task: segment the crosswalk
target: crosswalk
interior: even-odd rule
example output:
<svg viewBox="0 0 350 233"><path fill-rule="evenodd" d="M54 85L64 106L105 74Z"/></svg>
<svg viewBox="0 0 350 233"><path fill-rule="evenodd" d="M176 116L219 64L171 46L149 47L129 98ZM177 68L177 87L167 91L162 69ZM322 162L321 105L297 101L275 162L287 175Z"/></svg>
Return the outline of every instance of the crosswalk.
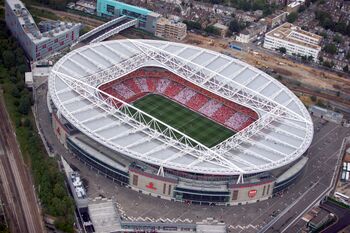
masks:
<svg viewBox="0 0 350 233"><path fill-rule="evenodd" d="M118 209L120 215L122 219L135 222L139 221L146 222L153 222L172 223L191 223L194 221L189 219L171 218L159 218L141 217L137 217L127 216L120 203L116 202L116 205Z"/></svg>
<svg viewBox="0 0 350 233"><path fill-rule="evenodd" d="M239 225L229 225L228 228L232 230L246 230L251 228L256 230L257 228L258 227L251 224L247 225L243 225L245 226Z"/></svg>
<svg viewBox="0 0 350 233"><path fill-rule="evenodd" d="M152 222L171 223L193 223L193 220L187 218L183 219L177 218L159 218L141 217L137 217L127 216L120 203L116 202L116 205L120 214L120 215L123 220L135 222ZM228 225L228 229L233 230L245 230L252 229L256 230L260 227L256 225L248 224L250 225Z"/></svg>

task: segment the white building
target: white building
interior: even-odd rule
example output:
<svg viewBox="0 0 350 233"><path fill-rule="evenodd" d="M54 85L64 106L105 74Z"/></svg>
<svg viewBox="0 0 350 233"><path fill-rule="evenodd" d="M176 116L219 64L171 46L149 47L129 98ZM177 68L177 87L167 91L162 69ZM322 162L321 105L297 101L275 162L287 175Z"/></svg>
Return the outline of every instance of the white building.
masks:
<svg viewBox="0 0 350 233"><path fill-rule="evenodd" d="M161 18L157 20L155 35L159 37L161 37L169 39L182 40L186 37L187 33L187 25L177 20L170 20L165 18Z"/></svg>
<svg viewBox="0 0 350 233"><path fill-rule="evenodd" d="M79 32L82 25L80 23L54 22L48 22L43 25L46 28L51 28L46 31L41 32L39 29L30 13L25 6L20 0L5 0L5 16L6 24L12 35L16 38L26 54L28 58L35 61L40 60L52 54L70 46L72 44L78 40L79 36Z"/></svg>
<svg viewBox="0 0 350 233"><path fill-rule="evenodd" d="M236 41L243 43L248 43L253 40L254 40L260 35L261 35L266 32L267 28L266 24L260 23L254 23L247 28L242 31L236 38Z"/></svg>
<svg viewBox="0 0 350 233"><path fill-rule="evenodd" d="M286 53L290 55L294 55L307 56L307 57L312 56L314 61L317 61L318 55L321 50L321 46L320 45L322 38L321 36L302 30L301 28L289 23L286 23L278 27L265 34L264 48L271 49L278 49L282 47L286 48Z"/></svg>

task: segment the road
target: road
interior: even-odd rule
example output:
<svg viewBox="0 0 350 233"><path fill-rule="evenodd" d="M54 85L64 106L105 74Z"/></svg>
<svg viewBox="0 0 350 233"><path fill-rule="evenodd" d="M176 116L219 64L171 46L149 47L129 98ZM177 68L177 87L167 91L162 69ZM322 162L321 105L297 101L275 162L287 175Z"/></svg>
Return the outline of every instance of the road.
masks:
<svg viewBox="0 0 350 233"><path fill-rule="evenodd" d="M310 146L308 155L309 161L305 169L302 182L309 185L303 193L301 199L297 202L289 206L287 213L277 219L266 232L270 233L277 232L298 232L302 223L300 217L305 210L313 206L315 200L319 199L324 196L324 193L332 182L333 173L335 169L335 165L338 159L341 142L340 140L349 135L349 130L340 129L343 127L330 123L326 123L326 125L322 125L319 121L315 121L315 128L320 128L319 132L315 132L314 140L311 146Z"/></svg>
<svg viewBox="0 0 350 233"><path fill-rule="evenodd" d="M322 233L329 233L338 232L350 225L350 209L341 208L335 204L331 202L326 202L322 204L321 207L332 213L334 213L337 217L337 221L333 224L322 231Z"/></svg>
<svg viewBox="0 0 350 233"><path fill-rule="evenodd" d="M37 233L44 232L44 229L42 219L36 199L30 175L25 165L19 148L16 139L8 114L7 113L2 95L0 92L0 119L2 120L0 126L0 164L1 194L5 204L5 211L11 232L22 233Z"/></svg>

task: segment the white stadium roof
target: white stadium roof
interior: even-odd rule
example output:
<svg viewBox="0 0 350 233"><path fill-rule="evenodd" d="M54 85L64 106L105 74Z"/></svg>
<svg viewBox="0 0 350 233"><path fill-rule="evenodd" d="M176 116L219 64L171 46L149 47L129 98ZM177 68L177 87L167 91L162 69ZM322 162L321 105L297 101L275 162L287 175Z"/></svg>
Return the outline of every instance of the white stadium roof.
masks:
<svg viewBox="0 0 350 233"><path fill-rule="evenodd" d="M193 46L165 41L149 40L114 40L89 45L70 52L55 64L49 76L49 92L58 112L83 133L109 148L132 158L165 168L204 174L231 175L251 174L281 167L299 158L309 148L313 135L313 125L310 115L299 99L288 89L269 75L241 61L216 52ZM101 96L100 85L119 78L142 67L162 67L195 84L220 96L252 109L259 114L259 119L241 131L216 146L209 148L154 118L148 125L130 117L130 109L134 109L134 117L140 119L147 114L126 103L119 110L112 105L117 98L110 96L105 100ZM151 124L167 126L163 134L149 126ZM172 138L166 135L178 135Z"/></svg>

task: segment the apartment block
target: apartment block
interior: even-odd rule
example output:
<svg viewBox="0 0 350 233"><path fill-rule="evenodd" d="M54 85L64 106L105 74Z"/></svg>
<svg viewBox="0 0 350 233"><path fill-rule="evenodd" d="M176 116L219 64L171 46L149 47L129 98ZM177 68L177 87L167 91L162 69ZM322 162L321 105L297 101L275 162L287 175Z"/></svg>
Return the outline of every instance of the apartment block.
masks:
<svg viewBox="0 0 350 233"><path fill-rule="evenodd" d="M45 23L45 28L50 28L50 30L43 32L40 31L33 18L30 13L21 1L17 0L5 0L5 18L7 26L11 32L11 33L18 41L21 46L24 50L28 58L35 61L46 57L49 55L69 46L78 40L81 24L52 21L52 25L48 26L48 22Z"/></svg>
<svg viewBox="0 0 350 233"><path fill-rule="evenodd" d="M264 44L264 48L277 50L276 49L283 47L286 49L286 53L290 55L301 56L308 56L306 57L312 56L313 60L316 61L321 50L320 42L321 44L322 37L318 35L302 30L301 28L289 23L286 23L278 27L265 34Z"/></svg>
<svg viewBox="0 0 350 233"><path fill-rule="evenodd" d="M159 18L157 22L155 35L161 37L169 39L182 40L186 37L187 33L187 28L186 24L183 23L175 20L171 20L164 18Z"/></svg>

